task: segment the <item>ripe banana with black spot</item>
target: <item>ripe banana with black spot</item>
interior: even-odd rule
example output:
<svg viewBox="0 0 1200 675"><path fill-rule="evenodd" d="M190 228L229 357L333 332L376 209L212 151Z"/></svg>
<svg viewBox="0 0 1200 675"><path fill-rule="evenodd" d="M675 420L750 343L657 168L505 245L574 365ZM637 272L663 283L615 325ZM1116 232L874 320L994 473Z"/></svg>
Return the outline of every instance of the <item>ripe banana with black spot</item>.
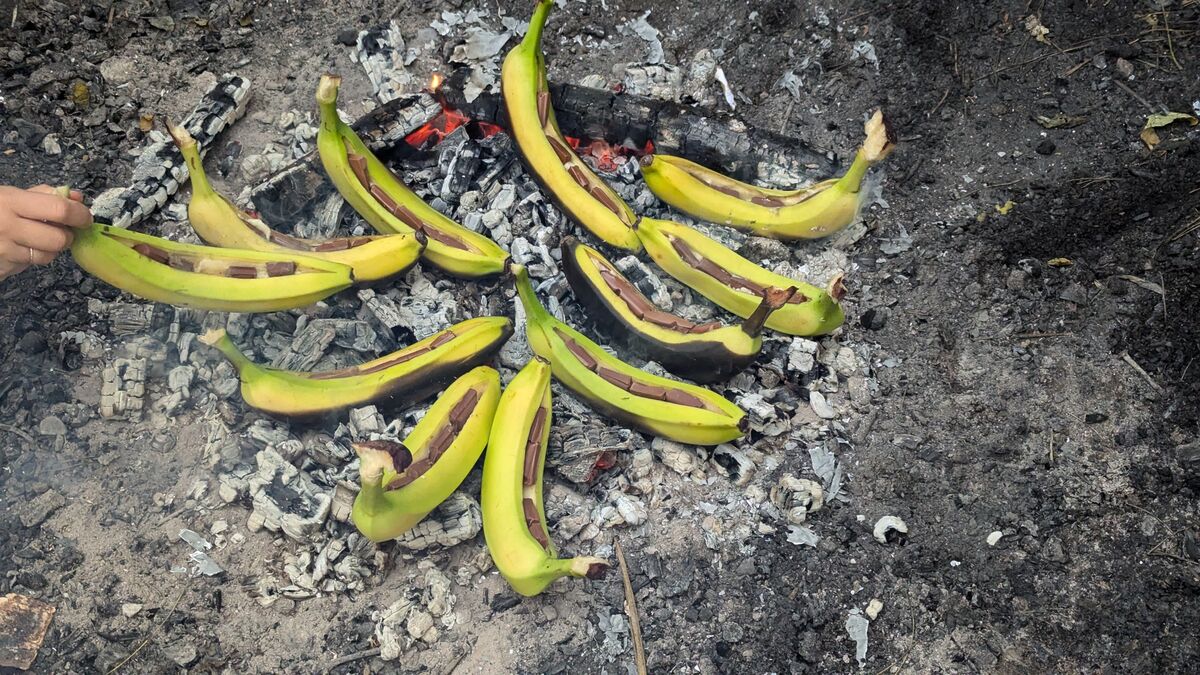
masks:
<svg viewBox="0 0 1200 675"><path fill-rule="evenodd" d="M658 266L673 277L737 316L745 318L752 316L764 299L774 290L793 288L797 289L784 306L772 312L765 322L767 328L790 335L807 336L828 334L840 326L844 319L844 314L834 295L842 293L838 284L828 292L806 283L783 276L762 268L694 229L674 222L646 217L640 220L637 231L647 251Z"/></svg>
<svg viewBox="0 0 1200 675"><path fill-rule="evenodd" d="M730 226L762 236L785 240L814 239L835 233L853 222L863 205L862 182L869 168L882 161L895 148L895 138L881 111L877 110L865 125L866 138L846 173L840 178L825 180L805 188L788 191L761 188L740 182L689 160L668 155L646 155L640 159L644 180L654 194L668 204L698 219Z"/></svg>
<svg viewBox="0 0 1200 675"><path fill-rule="evenodd" d="M308 306L350 286L353 282L352 269L345 265L308 256L189 245L94 222L89 228L77 230L71 248L73 258L81 268L108 283L141 298L178 306L217 311L244 312L272 312Z"/></svg>
<svg viewBox="0 0 1200 675"><path fill-rule="evenodd" d="M505 389L498 404L485 456L481 494L484 533L488 549L498 569L515 591L526 596L536 596L557 579L566 576L597 578L609 567L607 561L592 557L558 558L549 534L543 503L543 471L551 423L551 368L543 359L536 358L523 367Z"/></svg>
<svg viewBox="0 0 1200 675"><path fill-rule="evenodd" d="M510 265L526 317L526 335L532 350L550 363L556 378L595 409L642 431L680 442L698 445L718 445L741 437L745 431L745 413L737 406L711 391L695 385L652 375L628 364L611 355L590 339L552 316L538 300L525 268L519 265Z"/></svg>
<svg viewBox="0 0 1200 675"><path fill-rule="evenodd" d="M382 236L337 238L322 241L302 239L274 231L255 214L239 208L213 189L207 178L195 140L182 126L167 125L171 135L188 166L192 191L188 207L189 221L196 232L208 245L283 253L297 253L347 265L353 269L355 280L359 282L373 282L401 274L415 263L425 247L424 234L399 234Z"/></svg>
<svg viewBox="0 0 1200 675"><path fill-rule="evenodd" d="M398 537L415 526L457 489L475 465L487 444L501 390L499 373L490 366L480 366L459 377L441 394L402 443L391 441L356 442L353 447L360 459L360 490L352 506L351 519L361 533L373 542L381 542Z"/></svg>
<svg viewBox="0 0 1200 675"><path fill-rule="evenodd" d="M762 347L761 331L769 315L784 306L796 291L796 287L770 290L750 317L737 326L713 322L698 324L660 309L647 298L609 261L598 251L569 236L562 244L563 269L574 294L590 311L597 327L649 360L655 361L674 373L700 383L721 382L754 361Z"/></svg>
<svg viewBox="0 0 1200 675"><path fill-rule="evenodd" d="M412 191L373 154L349 126L340 120L337 110L337 97L340 78L327 74L321 78L316 97L320 110L320 125L318 133L318 152L327 174L342 196L368 222L382 233L403 233L422 232L428 239L422 258L446 273L463 278L477 278L500 274L509 255L489 238L461 226L426 203Z"/></svg>
<svg viewBox="0 0 1200 675"><path fill-rule="evenodd" d="M531 174L562 210L576 223L610 245L632 251L640 251L641 245L633 229L637 217L629 206L575 153L558 128L551 103L540 40L554 0L539 0L524 39L505 56L501 74L501 89L509 120L509 130Z"/></svg>
<svg viewBox="0 0 1200 675"><path fill-rule="evenodd" d="M368 403L396 399L406 402L415 402L437 391L449 381L470 369L489 361L512 334L512 323L507 317L481 317L464 321L405 348L361 365L339 370L308 373L283 370L256 365L241 352L222 329L212 330L199 338L202 342L219 350L229 359L239 374L243 399L252 408L283 417L300 418L321 416Z"/></svg>

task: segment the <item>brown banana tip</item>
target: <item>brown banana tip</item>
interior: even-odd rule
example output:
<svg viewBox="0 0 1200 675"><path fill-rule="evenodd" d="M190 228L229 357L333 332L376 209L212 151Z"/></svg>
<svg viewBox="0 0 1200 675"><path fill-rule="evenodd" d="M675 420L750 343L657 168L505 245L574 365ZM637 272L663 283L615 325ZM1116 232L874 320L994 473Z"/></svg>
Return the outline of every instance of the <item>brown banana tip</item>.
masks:
<svg viewBox="0 0 1200 675"><path fill-rule="evenodd" d="M653 153L649 153L639 158L639 165L643 168L649 168L653 164L655 157Z"/></svg>
<svg viewBox="0 0 1200 675"><path fill-rule="evenodd" d="M414 230L414 237L419 243L422 247L426 247L428 244L428 235L422 229Z"/></svg>
<svg viewBox="0 0 1200 675"><path fill-rule="evenodd" d="M226 332L225 329L215 328L207 331L196 339L208 346L213 346L225 336Z"/></svg>
<svg viewBox="0 0 1200 675"><path fill-rule="evenodd" d="M606 563L600 562L590 564L586 573L586 577L593 580L600 579L604 577L610 566Z"/></svg>
<svg viewBox="0 0 1200 675"><path fill-rule="evenodd" d="M737 424L737 429L743 434L747 434L750 430L750 420L748 415L743 415L739 420Z"/></svg>
<svg viewBox="0 0 1200 675"><path fill-rule="evenodd" d="M845 274L839 273L833 277L829 283L829 287L828 292L833 299L840 302L847 294L847 288L844 282Z"/></svg>
<svg viewBox="0 0 1200 675"><path fill-rule="evenodd" d="M328 73L321 76L316 95L318 102L325 103L331 103L336 101L341 81L340 76Z"/></svg>
<svg viewBox="0 0 1200 675"><path fill-rule="evenodd" d="M182 148L186 146L193 146L197 143L185 127L175 124L167 117L164 122L168 132L174 142L178 147Z"/></svg>
<svg viewBox="0 0 1200 675"><path fill-rule="evenodd" d="M362 448L386 453L391 457L393 465L393 470L398 473L407 468L412 462L413 458L410 450L402 443L390 440L375 440L358 442L353 444L355 449Z"/></svg>
<svg viewBox="0 0 1200 675"><path fill-rule="evenodd" d="M534 355L532 360L542 363L544 365L550 365L550 361L544 357L538 355Z"/></svg>

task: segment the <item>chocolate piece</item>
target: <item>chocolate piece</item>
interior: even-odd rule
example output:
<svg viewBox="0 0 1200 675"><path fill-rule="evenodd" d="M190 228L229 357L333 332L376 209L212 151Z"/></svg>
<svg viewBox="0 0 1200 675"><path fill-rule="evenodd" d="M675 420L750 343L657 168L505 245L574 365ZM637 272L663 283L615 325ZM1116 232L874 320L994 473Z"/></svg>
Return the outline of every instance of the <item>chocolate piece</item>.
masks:
<svg viewBox="0 0 1200 675"><path fill-rule="evenodd" d="M162 264L169 264L170 256L168 252L148 244L140 243L133 246L133 250L142 255Z"/></svg>
<svg viewBox="0 0 1200 675"><path fill-rule="evenodd" d="M668 389L663 400L676 404L690 407L701 408L706 408L703 400L687 392L676 389Z"/></svg>
<svg viewBox="0 0 1200 675"><path fill-rule="evenodd" d="M430 238L448 246L462 250L468 251L472 250L464 241L448 233L442 231L432 226L424 225L423 232ZM414 220L417 217L413 215Z"/></svg>
<svg viewBox="0 0 1200 675"><path fill-rule="evenodd" d="M396 211L399 206L397 202L380 187L377 185L371 185L369 190L371 195L390 213L395 215Z"/></svg>
<svg viewBox="0 0 1200 675"><path fill-rule="evenodd" d="M622 389L628 390L633 382L633 378L630 376L610 368L604 366L600 366L596 369L596 373L604 380Z"/></svg>
<svg viewBox="0 0 1200 675"><path fill-rule="evenodd" d="M628 390L635 395L656 400L665 400L667 393L667 389L634 380Z"/></svg>
<svg viewBox="0 0 1200 675"><path fill-rule="evenodd" d="M368 367L358 366L330 371L308 374L309 379L319 380L332 379L348 376L371 374L411 360L432 351L430 347L422 346L418 348L411 348L386 361Z"/></svg>
<svg viewBox="0 0 1200 675"><path fill-rule="evenodd" d="M339 238L337 239L332 239L316 244L313 248L314 251L321 252L329 252L347 250L350 248L349 240L344 238Z"/></svg>
<svg viewBox="0 0 1200 675"><path fill-rule="evenodd" d="M430 349L434 349L453 340L457 335L450 330L446 330L439 334L430 345Z"/></svg>
<svg viewBox="0 0 1200 675"><path fill-rule="evenodd" d="M167 264L172 268L184 271L191 272L195 271L195 264L191 259L178 255L170 255Z"/></svg>
<svg viewBox="0 0 1200 675"><path fill-rule="evenodd" d="M436 458L431 455L426 456L413 462L396 477L387 484L386 489L393 490L407 486L416 480L433 467L436 462Z"/></svg>
<svg viewBox="0 0 1200 675"><path fill-rule="evenodd" d="M564 165L574 159L571 151L557 139L553 137L547 137L547 139L558 158Z"/></svg>
<svg viewBox="0 0 1200 675"><path fill-rule="evenodd" d="M353 172L363 186L369 188L373 185L369 175L367 158L349 151L347 153L348 158L348 162Z"/></svg>
<svg viewBox="0 0 1200 675"><path fill-rule="evenodd" d="M619 216L624 220L624 214L620 207L606 191L600 185L593 185L590 189L590 195L615 214Z"/></svg>
<svg viewBox="0 0 1200 675"><path fill-rule="evenodd" d="M293 250L306 251L314 250L313 245L308 241L295 237L274 231L270 231L267 237L269 241L276 244Z"/></svg>
<svg viewBox="0 0 1200 675"><path fill-rule="evenodd" d="M522 503L527 526L530 531L530 533L543 548L549 548L550 542L544 527L540 520L540 514L536 504L532 498L524 498Z"/></svg>
<svg viewBox="0 0 1200 675"><path fill-rule="evenodd" d="M265 265L268 277L288 276L296 273L297 267L296 262L269 262Z"/></svg>
<svg viewBox="0 0 1200 675"><path fill-rule="evenodd" d="M598 364L597 360L580 345L558 328L555 329L558 335L564 342L568 348L580 361L584 366L590 370L595 370Z"/></svg>
<svg viewBox="0 0 1200 675"><path fill-rule="evenodd" d="M590 190L591 184L589 178L578 166L571 164L572 165L566 166L568 173L577 184L586 190Z"/></svg>
<svg viewBox="0 0 1200 675"><path fill-rule="evenodd" d="M474 389L470 389L455 405L452 409L449 415L449 419L456 429L461 430L463 426L469 418L475 408L480 396L478 391Z"/></svg>
<svg viewBox="0 0 1200 675"><path fill-rule="evenodd" d="M431 440L429 446L429 452L432 457L438 457L446 451L453 442L457 436L457 431L453 425L448 424L441 427L437 434Z"/></svg>
<svg viewBox="0 0 1200 675"><path fill-rule="evenodd" d="M537 99L537 104L539 121L543 128L547 126L550 101L549 92L539 92Z"/></svg>
<svg viewBox="0 0 1200 675"><path fill-rule="evenodd" d="M225 276L232 278L245 279L253 279L258 278L258 269L253 266L246 266L230 265L225 272Z"/></svg>

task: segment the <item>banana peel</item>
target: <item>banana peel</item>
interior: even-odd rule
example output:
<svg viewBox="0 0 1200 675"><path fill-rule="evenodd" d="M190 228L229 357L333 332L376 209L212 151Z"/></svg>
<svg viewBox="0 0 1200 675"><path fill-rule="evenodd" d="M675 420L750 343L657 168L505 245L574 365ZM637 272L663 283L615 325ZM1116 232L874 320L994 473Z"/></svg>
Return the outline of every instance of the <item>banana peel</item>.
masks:
<svg viewBox="0 0 1200 675"><path fill-rule="evenodd" d="M207 177L196 142L182 126L168 125L169 132L188 166L192 191L188 207L189 221L199 237L210 245L282 253L297 253L351 266L357 282L375 282L402 274L415 263L425 248L425 236L421 233L406 233L383 236L338 238L320 241L299 238L274 231L255 214L239 208L213 189Z"/></svg>
<svg viewBox="0 0 1200 675"><path fill-rule="evenodd" d="M373 542L383 542L400 536L415 526L457 489L477 462L487 444L501 390L499 373L491 367L480 366L459 377L441 394L402 443L391 441L356 442L353 447L360 459L360 490L352 507L351 519L361 533Z"/></svg>
<svg viewBox="0 0 1200 675"><path fill-rule="evenodd" d="M485 540L496 567L515 591L527 597L539 594L557 579L566 576L596 578L602 576L609 566L606 560L592 557L558 558L555 546L550 539L543 501L543 474L546 451L551 425L551 366L542 359L536 358L522 368L505 389L498 404L484 462L481 497Z"/></svg>
<svg viewBox="0 0 1200 675"><path fill-rule="evenodd" d="M888 156L895 148L895 136L880 110L876 110L865 126L866 139L858 150L850 167L841 178L825 180L803 189L790 191L761 188L738 181L684 158L666 155L645 155L640 160L643 178L653 193L667 204L698 219L729 226L761 236L784 240L814 239L828 236L844 228L856 219L863 205L863 182L868 170Z"/></svg>
<svg viewBox="0 0 1200 675"><path fill-rule="evenodd" d="M397 400L412 403L423 399L463 373L490 360L512 334L512 322L506 317L480 317L461 322L414 344L382 357L351 368L313 373L282 370L258 365L245 356L222 329L211 330L199 338L203 343L220 350L239 373L241 395L248 406L280 417L301 419L327 416L348 408L375 402Z"/></svg>
<svg viewBox="0 0 1200 675"><path fill-rule="evenodd" d="M526 335L532 350L550 363L555 377L593 408L636 429L679 442L700 445L718 445L745 435L746 415L739 407L711 391L695 385L652 375L619 360L581 333L553 317L538 300L525 268L512 264L511 269L526 317Z"/></svg>

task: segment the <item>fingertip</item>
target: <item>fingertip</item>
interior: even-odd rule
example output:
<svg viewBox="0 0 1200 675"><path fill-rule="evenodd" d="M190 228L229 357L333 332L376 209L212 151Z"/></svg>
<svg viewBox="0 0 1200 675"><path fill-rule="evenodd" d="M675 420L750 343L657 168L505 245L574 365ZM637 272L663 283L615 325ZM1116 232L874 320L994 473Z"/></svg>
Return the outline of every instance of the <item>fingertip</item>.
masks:
<svg viewBox="0 0 1200 675"><path fill-rule="evenodd" d="M74 201L82 203L84 197L82 192L78 190L71 190L70 195L70 199Z"/></svg>
<svg viewBox="0 0 1200 675"><path fill-rule="evenodd" d="M43 194L53 194L53 188L48 185L44 184L40 184L32 187L28 188L28 191Z"/></svg>

